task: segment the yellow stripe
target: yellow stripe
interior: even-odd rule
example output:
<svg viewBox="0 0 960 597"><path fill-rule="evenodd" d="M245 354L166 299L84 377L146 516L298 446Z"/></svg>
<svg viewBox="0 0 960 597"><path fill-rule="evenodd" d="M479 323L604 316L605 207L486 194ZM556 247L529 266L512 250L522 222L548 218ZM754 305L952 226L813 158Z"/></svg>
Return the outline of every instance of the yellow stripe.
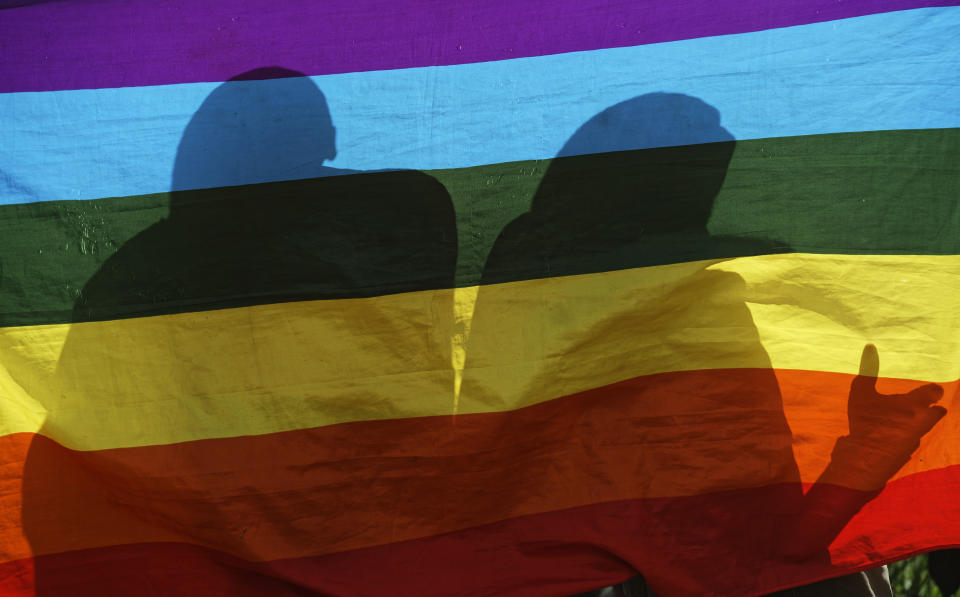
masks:
<svg viewBox="0 0 960 597"><path fill-rule="evenodd" d="M712 368L772 367L856 373L863 344L873 342L880 350L882 376L949 382L960 377L960 256L864 256L795 254L699 262L480 287L475 301L463 299L464 291L431 291L364 299L291 303L118 321L0 329L0 434L37 430L71 448L89 450L274 432L351 421L508 410L622 380L658 372Z"/></svg>

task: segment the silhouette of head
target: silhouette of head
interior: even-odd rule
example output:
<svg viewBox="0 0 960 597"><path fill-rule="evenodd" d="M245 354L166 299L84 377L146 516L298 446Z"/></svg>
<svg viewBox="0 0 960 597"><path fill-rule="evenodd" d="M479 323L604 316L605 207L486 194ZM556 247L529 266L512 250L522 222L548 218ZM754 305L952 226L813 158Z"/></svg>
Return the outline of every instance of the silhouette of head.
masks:
<svg viewBox="0 0 960 597"><path fill-rule="evenodd" d="M533 210L547 213L577 209L586 221L596 224L608 234L623 235L670 233L681 231L705 233L714 198L721 187L734 146L734 137L721 126L719 111L697 98L675 93L653 93L636 97L607 108L583 124L564 145L555 161L548 171L534 201Z"/></svg>
<svg viewBox="0 0 960 597"><path fill-rule="evenodd" d="M682 94L657 92L635 97L612 106L597 114L581 126L566 143L559 153L558 157L618 151L730 141L735 138L720 125L720 114L715 108L697 98Z"/></svg>
<svg viewBox="0 0 960 597"><path fill-rule="evenodd" d="M206 98L185 129L178 149L173 172L172 187L174 191L308 178L322 175L324 161L333 159L336 155L334 130L325 97L313 81L302 73L277 67L268 67L245 72L220 85Z"/></svg>

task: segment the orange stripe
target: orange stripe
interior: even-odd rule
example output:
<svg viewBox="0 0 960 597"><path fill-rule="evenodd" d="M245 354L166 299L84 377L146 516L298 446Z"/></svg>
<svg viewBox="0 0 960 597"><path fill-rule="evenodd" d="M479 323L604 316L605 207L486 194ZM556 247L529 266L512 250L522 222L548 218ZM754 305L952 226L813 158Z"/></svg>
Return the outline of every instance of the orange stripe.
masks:
<svg viewBox="0 0 960 597"><path fill-rule="evenodd" d="M176 541L208 546L246 559L260 561L337 552L434 535L521 516L615 500L684 496L801 481L814 481L824 468L837 437L845 433L846 403L852 375L787 370L739 369L668 373L642 377L511 412L360 422L273 434L86 452L69 450L40 435L17 434L0 438L4 474L0 483L0 519L24 523L0 528L0 552L4 560L123 543ZM925 440L925 445L900 475L955 464L953 451L936 449L958 435L958 417L947 416ZM869 489L876 480L854 469L843 482L853 488ZM881 391L915 388L917 381L882 380ZM787 421L793 426L795 461ZM956 382L947 389L951 401L956 391Z"/></svg>

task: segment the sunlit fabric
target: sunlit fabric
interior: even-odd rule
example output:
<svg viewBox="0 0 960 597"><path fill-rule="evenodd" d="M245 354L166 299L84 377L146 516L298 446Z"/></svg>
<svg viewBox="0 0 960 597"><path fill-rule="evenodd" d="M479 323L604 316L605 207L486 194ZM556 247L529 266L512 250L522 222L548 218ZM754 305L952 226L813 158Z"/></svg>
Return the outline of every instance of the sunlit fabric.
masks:
<svg viewBox="0 0 960 597"><path fill-rule="evenodd" d="M709 0L331 1L0 0L0 595L442 595L569 596L643 575L657 596L753 596L819 581L960 542L960 5L916 0Z"/></svg>

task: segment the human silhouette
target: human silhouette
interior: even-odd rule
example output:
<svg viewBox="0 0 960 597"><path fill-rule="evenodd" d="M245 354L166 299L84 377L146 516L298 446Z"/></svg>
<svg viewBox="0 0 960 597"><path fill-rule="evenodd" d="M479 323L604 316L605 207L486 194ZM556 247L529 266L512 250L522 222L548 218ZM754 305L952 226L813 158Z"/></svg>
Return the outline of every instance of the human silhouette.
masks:
<svg viewBox="0 0 960 597"><path fill-rule="evenodd" d="M612 582L640 572L653 590L684 578L687 593L711 593L710 571L695 570L699 551L709 546L721 565L757 567L740 589L774 584L763 574L765 562L798 561L798 569L828 569L831 538L907 458L920 438L943 415L929 405L938 397L935 385L887 398L876 393L875 352L865 351L864 367L849 393L851 432L824 473L823 480L804 497L776 378L744 301L743 279L709 261L788 249L773 240L712 235L708 221L736 142L707 103L682 94L652 93L609 107L580 127L548 169L529 210L502 230L486 262L465 353L462 394L487 401L495 411L504 397L488 386L489 374L528 368L520 397L526 403L554 397L557 425L490 431L490 447L519 442L503 463L490 456L491 487L472 487L469 500L426 504L417 512L439 516L453 507L462 518L494 521L520 516L542 498L548 471L564 469L563 455L629 454L619 468L635 474L604 477L599 470L590 485L552 489L551 504L572 507L613 502L616 515L589 521L556 545L537 536L517 536L517 554L546 559L556 550L604 563ZM445 189L429 175L392 170L365 173L332 170L324 164L336 155L335 129L321 91L295 71L271 70L271 86L247 80L249 72L220 86L204 102L184 132L174 169L168 215L120 247L79 293L74 322L42 403L49 415L30 447L23 486L23 530L37 558L35 567L37 595L116 594L109 582L134 579L144 587L196 587L199 580L134 545L117 551L87 550L83 566L71 563L70 551L89 541L92 525L105 546L121 543L128 528L146 529L172 543L197 546L196 556L221 585L206 587L213 593L311 594L319 589L249 563L260 558L244 538L245 529L226 529L221 513L249 506L252 512L271 504L270 496L238 495L222 502L192 490L189 476L176 475L191 464L174 459L158 470L170 472L146 479L124 466L122 451L69 452L55 444L77 440L77 430L64 423L83 408L92 436L124 424L124 410L103 402L102 396L137 396L137 379L125 374L150 365L150 350L174 350L179 360L151 378L170 384L172 401L206 395L208 354L177 342L177 326L166 326L162 335L125 328L129 337L104 338L94 322L305 300L350 299L426 289L452 289L457 246L453 210ZM613 349L593 354L582 333L561 339L544 332L550 330L550 303L563 297L535 296L542 308L505 332L500 322L513 305L499 292L500 283L602 273L672 263L686 263L663 287L640 288L632 295L637 303L611 318L601 293L578 308L576 324ZM719 331L709 349L719 360L752 364L711 376L711 386L672 384L641 374L645 362L664 352L696 350L697 335L669 334L668 329ZM584 373L620 383L618 389L578 410L564 410L561 395L543 395ZM658 457L684 467L697 495L638 500L657 482L650 463ZM867 480L871 490L843 494L839 500L830 480L850 478L854 456L873 456ZM350 311L337 324L344 335L362 334L374 313ZM450 353L425 350L417 367L446 374L451 368ZM527 590L538 580L518 571L506 571L498 586ZM904 428L891 455L871 452L884 430ZM314 538L294 519L277 531L306 546ZM767 499L746 510L736 488L759 488ZM574 570L548 570L550 586L572 586ZM456 570L445 570L446 578L470 576L469 544ZM386 561L379 576L435 573L427 560L421 570L392 570ZM441 308L422 335L454 327L442 320L451 314ZM283 417L282 387L267 417ZM350 588L351 578L322 579L327 585ZM83 372L92 366L115 374L95 379ZM410 474L383 462L383 476ZM392 338L370 338L381 351ZM317 356L306 350L297 355L308 363ZM449 496L459 495L453 470ZM344 495L341 510L350 511L350 495ZM187 525L184 520L205 520L207 525Z"/></svg>
<svg viewBox="0 0 960 597"><path fill-rule="evenodd" d="M713 202L722 185L735 145L734 137L721 125L719 111L701 100L682 94L651 93L616 104L594 116L574 133L547 170L527 212L506 225L488 256L483 275L484 284L596 274L676 263L693 263L680 274L635 292L637 304L627 312L605 313L607 297L599 284L595 298L580 297L571 327L587 337L560 338L526 357L535 372L524 386L531 401L563 395L539 395L559 377L581 376L635 384L627 390L600 398L570 422L569 437L554 438L558 455L564 442L580 443L602 461L612 445L637 442L630 466L639 472L635 476L599 481L590 498L599 502L636 499L654 482L643 473L649 462L683 449L695 456L676 465L689 467L689 477L711 479L709 468L718 463L738 461L739 482L760 486L780 483L792 485L799 500L799 478L777 382L743 299L743 281L735 274L710 267L710 259L766 253L785 249L770 240L712 236L708 227ZM632 515L603 537L611 557L624 561L649 577L655 589L660 577L677 577L677 554L690 551L695 544L741 550L764 537L769 542L779 512L758 513L748 519L733 510L711 513L727 520L710 529L708 512L699 536L689 536L688 502L658 504L656 512L638 511L651 502L638 502ZM503 309L496 287L482 286L477 299L463 382L464 391L484 392L480 376L472 373L496 366L508 367L513 343L530 343L549 316L549 306L536 311L506 338L495 323ZM709 349L719 357L752 364L743 374L729 372L716 375L717 388L693 397L680 394L656 376L647 381L637 372L658 356L691 352L705 331L718 337ZM710 414L712 425L704 426L694 414L721 397L729 403ZM537 486L535 478L516 483L514 502L525 503L530 485ZM657 438L652 451L630 435L638 430ZM619 411L621 429L610 429L601 414ZM701 487L702 494L732 489L721 477L714 487ZM728 533L732 516L738 516L741 532L735 537ZM649 420L673 421L673 427L650 428ZM565 298L548 293L551 303L562 305ZM592 353L592 345L606 344L605 352ZM731 428L744 432L741 437L729 437ZM726 320L711 319L711 313L722 313ZM677 403L672 409L657 403ZM583 505L572 499L569 508Z"/></svg>
<svg viewBox="0 0 960 597"><path fill-rule="evenodd" d="M744 300L744 283L738 274L715 267L713 260L790 251L775 239L712 235L709 219L735 147L734 137L722 126L719 111L699 99L676 93L651 93L613 105L584 123L571 137L547 170L528 211L506 225L485 262L484 284L602 273L686 262L681 273L633 290L635 306L609 307L604 284L597 284L596 296L560 297L544 286L531 290L529 315L508 330L496 324L520 294L505 295L494 286L482 286L477 297L463 380L464 393L491 394L484 371L531 369L522 387L521 404L562 397L566 382L579 376L619 382L613 391L598 394L583 411L565 416L560 403L550 411L566 426L566 435L544 437L544 453L553 450L553 461L538 453L511 484L512 498L501 497L505 516L522 513L526 503L538 500L539 474L563 468L564 453L589 451L597 461L624 457L610 446L636 445L624 468L637 472L611 479L595 471L593 487L557 490L551 507L577 507L588 503L617 502L619 517L590 521L591 537L580 544L585 556L607 549L606 566L616 565L642 573L646 578L620 589L640 593L682 581L688 594L714 594L791 582L768 575L765 564L788 558L808 573L812 566L829 572L829 542L874 492L848 492L839 500L830 483L853 475L850 461L834 461L805 499L778 383ZM882 397L872 389L877 373L867 366L850 391L851 422L868 418L878 404L912 404L900 414L915 422L895 457L872 464L872 481L878 488L899 469L942 413L928 408L938 396L934 387L920 388L915 396ZM718 362L750 367L722 371L675 386L663 385L664 376L643 377L648 362L666 355L698 354L708 350ZM644 493L670 468L684 471L693 495ZM737 588L716 585L714 575L739 566L757 571ZM566 337L544 335L559 314L578 318L569 325L579 333ZM897 422L896 417L869 426L874 436ZM703 570L705 549L715 560L713 569ZM747 507L740 490L756 488ZM849 442L851 454L863 454L860 442Z"/></svg>
<svg viewBox="0 0 960 597"><path fill-rule="evenodd" d="M210 353L256 355L256 325L291 325L288 321L259 317L242 347L214 328L207 349L182 343L174 321L146 333L141 326L124 327L123 337L102 338L94 322L311 300L350 299L435 289L442 293L453 287L457 242L453 206L443 185L421 172L391 170L364 172L337 170L324 165L336 157L337 137L323 92L303 73L273 67L244 73L213 89L185 128L173 168L168 214L120 246L83 288L75 302L74 323L49 386L48 418L28 454L24 484L23 527L35 554L36 595L116 594L131 577L145 587L190 587L201 580L165 565L135 544L114 557L108 546L123 542L129 529L219 551L198 551L213 579L226 584L208 587L212 594L231 594L231 587L261 594L310 594L296 583L247 570L243 561L263 558L248 548L242 533L226 527L221 513L236 508L191 489L189 452L160 466L168 475L146 478L114 460L110 451L73 452L56 444L125 427L124 407L109 403L110 396L135 397L140 389L135 371L152 367L173 400L201 410L212 379L241 378L254 363L238 358L229 371L211 371ZM305 363L322 357L307 347L336 346L340 336L364 335L368 324L361 309L344 309L328 327L338 331L327 338L300 339L291 327L289 343L305 347L293 355ZM308 380L280 380L270 387L249 386L272 397L277 409L262 414L284 430L297 422L284 420L285 383L312 383L309 365L299 369ZM91 542L91 534L107 551L92 550L95 566L74 566L54 554ZM447 353L426 351L413 366L422 371L450 368ZM367 334L370 350L395 350L404 340ZM89 410L87 428L76 430L62 423L78 407ZM238 496L235 503L251 508L271 496ZM441 330L448 314L440 310L422 316ZM178 357L163 364L151 360L157 350L172 350ZM317 395L316 408L320 409L336 396ZM90 368L115 373L98 377L85 374ZM290 520L286 532L297 533L298 520ZM303 538L303 549L323 551ZM145 198L152 210L163 198ZM234 413L221 413L226 429ZM117 574L102 575L104 567L117 569ZM186 524L187 519L207 521L202 525ZM110 556L127 563L111 564Z"/></svg>
<svg viewBox="0 0 960 597"><path fill-rule="evenodd" d="M618 270L710 258L743 256L790 250L774 239L714 236L707 229L714 199L721 188L735 144L733 136L721 126L717 109L697 99L682 94L652 93L619 103L594 116L572 135L549 167L533 199L530 210L510 223L500 234L486 262L482 280L487 283Z"/></svg>
<svg viewBox="0 0 960 597"><path fill-rule="evenodd" d="M272 68L244 74L212 91L185 129L174 164L169 216L125 244L84 287L75 305L74 322L310 299L343 298L450 287L456 244L452 205L444 188L435 179L416 171L385 171L353 177L359 172L333 169L323 164L336 156L336 134L323 94L309 78ZM273 80L267 86L245 81L268 69Z"/></svg>

